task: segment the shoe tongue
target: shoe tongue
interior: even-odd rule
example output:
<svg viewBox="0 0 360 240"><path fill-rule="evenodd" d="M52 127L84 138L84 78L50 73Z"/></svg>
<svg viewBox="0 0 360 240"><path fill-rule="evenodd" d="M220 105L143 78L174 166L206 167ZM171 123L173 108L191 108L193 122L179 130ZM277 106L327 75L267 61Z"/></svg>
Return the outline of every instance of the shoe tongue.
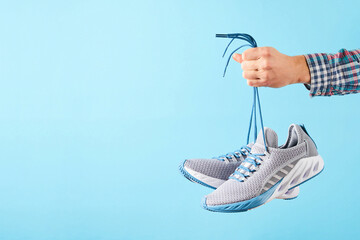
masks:
<svg viewBox="0 0 360 240"><path fill-rule="evenodd" d="M278 137L275 131L269 128L265 127L264 129L264 133L266 141L267 147L271 147L274 148L278 147ZM256 140L256 144L264 146L264 141L263 137L262 130L261 130L258 135Z"/></svg>

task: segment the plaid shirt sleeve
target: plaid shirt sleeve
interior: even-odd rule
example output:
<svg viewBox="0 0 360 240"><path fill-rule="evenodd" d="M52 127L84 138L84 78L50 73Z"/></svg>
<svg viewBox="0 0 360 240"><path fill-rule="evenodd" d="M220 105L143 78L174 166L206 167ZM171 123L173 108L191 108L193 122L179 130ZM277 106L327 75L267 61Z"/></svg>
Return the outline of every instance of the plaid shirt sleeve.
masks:
<svg viewBox="0 0 360 240"><path fill-rule="evenodd" d="M310 71L311 79L311 85L306 87L310 89L310 96L323 96L342 95L360 92L360 49L349 51L342 49L336 54L317 53L304 55L306 59Z"/></svg>

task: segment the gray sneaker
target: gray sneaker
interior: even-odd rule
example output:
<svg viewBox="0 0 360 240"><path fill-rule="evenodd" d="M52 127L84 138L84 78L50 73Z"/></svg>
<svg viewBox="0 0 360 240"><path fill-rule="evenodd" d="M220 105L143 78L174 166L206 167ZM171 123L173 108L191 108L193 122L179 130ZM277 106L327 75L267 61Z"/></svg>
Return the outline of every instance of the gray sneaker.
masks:
<svg viewBox="0 0 360 240"><path fill-rule="evenodd" d="M251 143L246 146L241 147L240 149L230 153L215 158L209 159L190 159L186 160L180 165L179 169L182 174L186 178L191 181L213 189L217 188L229 179L229 177L236 169L247 156L250 152L253 145L253 143ZM299 193L299 188L296 188L289 191L278 197L280 199L284 199L288 200L293 199L297 197Z"/></svg>
<svg viewBox="0 0 360 240"><path fill-rule="evenodd" d="M287 192L292 191L298 186L304 182L317 175L323 170L324 166L323 160L317 151L316 145L307 132L304 126L293 124L289 128L289 135L285 144L279 147L277 134L270 128L263 129L268 150L266 153L262 131L258 136L256 141L246 159L241 162L241 163L227 181L210 194L204 197L203 206L206 210L221 212L242 212L257 207L283 195Z"/></svg>

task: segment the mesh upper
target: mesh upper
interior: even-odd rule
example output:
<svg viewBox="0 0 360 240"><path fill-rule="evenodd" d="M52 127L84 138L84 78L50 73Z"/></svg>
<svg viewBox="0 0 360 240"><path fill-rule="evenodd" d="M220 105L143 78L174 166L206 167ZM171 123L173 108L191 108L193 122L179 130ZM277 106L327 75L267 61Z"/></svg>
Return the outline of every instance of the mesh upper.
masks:
<svg viewBox="0 0 360 240"><path fill-rule="evenodd" d="M263 161L258 170L250 177L243 182L238 181L233 179L229 179L212 193L206 196L206 205L223 205L248 200L259 195L262 189L266 183L278 170L295 161L305 156L306 154L306 143L302 142L296 146L285 149L274 148L268 147L269 155L262 157ZM258 141L252 148L251 153L264 153L265 149L263 144L263 139L261 138L260 144Z"/></svg>

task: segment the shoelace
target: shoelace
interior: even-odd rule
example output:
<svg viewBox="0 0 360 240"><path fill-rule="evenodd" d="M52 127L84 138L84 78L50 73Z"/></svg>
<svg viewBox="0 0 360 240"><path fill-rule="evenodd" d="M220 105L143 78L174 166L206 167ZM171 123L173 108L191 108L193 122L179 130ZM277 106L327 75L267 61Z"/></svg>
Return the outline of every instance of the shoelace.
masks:
<svg viewBox="0 0 360 240"><path fill-rule="evenodd" d="M247 138L247 145L249 142L252 125L253 120L254 122L254 142L256 141L257 135L257 122L256 118L257 114L257 106L259 113L261 126L265 149L265 153L261 154L262 153L255 154L248 151L246 158L229 178L237 180L241 182L245 181L249 177L256 171L263 160L261 157L265 156L268 151L267 145L265 137L261 107L258 88L254 86L253 91L254 92L253 99L253 104L251 113L250 118L249 128ZM227 68L233 54L240 49L246 46L252 47L254 48L258 46L254 38L248 34L242 33L234 33L230 34L216 34L216 37L225 38L231 38L231 40L227 46L224 52L223 57L224 57L229 47L235 39L240 39L249 43L241 46L232 51L227 61L224 71L223 76L225 76Z"/></svg>
<svg viewBox="0 0 360 240"><path fill-rule="evenodd" d="M247 156L250 152L251 151L250 147L246 146L242 146L239 150L235 150L234 152L230 152L224 155L222 155L218 157L214 157L213 159L217 159L221 161L230 162L236 162Z"/></svg>
<svg viewBox="0 0 360 240"><path fill-rule="evenodd" d="M262 116L261 112L261 108L258 90L257 88L254 88L254 101L251 115L250 120L249 129L247 139L248 142L250 136L252 119L254 118L254 128L257 129L256 122L256 105L258 105L260 119L263 137L264 141L265 151L264 153L257 153L257 154L249 152L246 158L229 178L234 179L238 181L243 182L249 177L256 171L257 171L263 160L262 156L265 156L268 150L265 137ZM256 129L255 132L255 139L256 137Z"/></svg>
<svg viewBox="0 0 360 240"><path fill-rule="evenodd" d="M235 171L229 178L237 180L241 182L245 181L245 179L249 177L258 169L259 165L261 165L262 160L261 156L263 156L266 154L254 154L250 153L247 157Z"/></svg>

